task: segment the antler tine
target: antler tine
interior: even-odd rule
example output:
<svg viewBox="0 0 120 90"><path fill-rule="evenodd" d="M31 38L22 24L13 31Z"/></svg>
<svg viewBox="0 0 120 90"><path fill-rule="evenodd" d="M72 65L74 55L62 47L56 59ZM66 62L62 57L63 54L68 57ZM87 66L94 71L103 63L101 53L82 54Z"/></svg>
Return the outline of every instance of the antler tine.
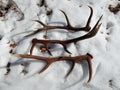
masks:
<svg viewBox="0 0 120 90"><path fill-rule="evenodd" d="M93 36L95 36L97 33L102 23L100 25L99 23L103 16L104 15L102 15L97 22L93 28L88 34L88 35ZM99 24L99 25L98 26L98 24Z"/></svg>
<svg viewBox="0 0 120 90"><path fill-rule="evenodd" d="M64 15L67 22L67 27L71 27L71 25L68 18L66 14L63 10L60 10Z"/></svg>
<svg viewBox="0 0 120 90"><path fill-rule="evenodd" d="M32 46L30 50L30 55L32 55L33 51L34 48L36 44L32 44Z"/></svg>
<svg viewBox="0 0 120 90"><path fill-rule="evenodd" d="M90 54L88 52L87 54L89 57L87 60L89 68L89 78L87 82L88 83L91 81L92 77L92 64L91 59L94 57Z"/></svg>
<svg viewBox="0 0 120 90"><path fill-rule="evenodd" d="M47 63L46 66L42 67L44 68L38 72L39 74L45 71L50 65L50 63Z"/></svg>
<svg viewBox="0 0 120 90"><path fill-rule="evenodd" d="M75 66L75 61L71 60L72 61L72 65L70 69L66 75L65 74L65 78L66 78L70 75L73 70Z"/></svg>
<svg viewBox="0 0 120 90"><path fill-rule="evenodd" d="M91 6L87 6L90 8L90 15L87 22L85 29L86 31L90 31L91 27L90 26L91 19L93 15L93 10Z"/></svg>
<svg viewBox="0 0 120 90"><path fill-rule="evenodd" d="M66 52L70 54L72 54L67 48L65 44L61 44Z"/></svg>
<svg viewBox="0 0 120 90"><path fill-rule="evenodd" d="M91 31L84 35L83 36L79 37L78 38L70 39L70 40L66 40L66 43L72 43L72 42L77 42L81 40L87 39L90 38L96 35L101 25L101 24L98 23L99 23L102 17L102 16L99 19ZM99 24L99 25L98 25Z"/></svg>
<svg viewBox="0 0 120 90"><path fill-rule="evenodd" d="M46 26L44 23L39 20L32 20L39 23L44 26Z"/></svg>
<svg viewBox="0 0 120 90"><path fill-rule="evenodd" d="M32 55L33 50L37 42L37 39L35 37L32 41L32 45L30 49L30 55Z"/></svg>
<svg viewBox="0 0 120 90"><path fill-rule="evenodd" d="M92 63L90 59L88 59L87 62L88 62L89 70L89 78L87 82L88 83L91 81L92 77Z"/></svg>

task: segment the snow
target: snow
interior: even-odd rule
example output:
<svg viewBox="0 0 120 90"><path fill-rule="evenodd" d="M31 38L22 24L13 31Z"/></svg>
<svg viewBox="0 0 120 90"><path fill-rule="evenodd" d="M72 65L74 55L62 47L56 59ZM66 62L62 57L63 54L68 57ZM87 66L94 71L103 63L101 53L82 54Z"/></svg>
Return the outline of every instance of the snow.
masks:
<svg viewBox="0 0 120 90"><path fill-rule="evenodd" d="M115 5L120 2L119 0L61 0L46 0L47 7L53 11L52 15L46 15L45 7L39 7L37 4L42 0L13 0L18 5L19 9L23 12L24 16L20 21L17 20L21 18L20 14L13 11L8 12L6 16L7 19L5 20L0 16L0 36L2 37L0 41L0 90L120 90L120 59L119 61L120 55L120 35L119 37L120 31L120 12L114 14L110 12L108 8L109 4ZM81 55L88 53L91 53L93 56L92 62L93 72L91 83L87 84L88 76L89 74L87 62L83 61L77 64L76 65L73 71L67 79L63 79L70 67L71 63L63 61L56 62L51 65L47 70L40 74L36 74L45 64L44 62L31 59L25 59L13 56L8 53L11 49L8 42L13 43L13 42L17 43L17 47L13 48L16 53L28 53L31 45L31 39L36 38L43 39L44 31L41 32L28 38L24 38L24 36L32 32L37 28L42 27L41 25L33 20L40 20L46 24L55 25L66 25L65 17L59 10L63 10L67 15L72 25L78 27L85 25L90 13L90 8L89 10L88 5L92 7L94 12L92 18L91 27L93 27L101 15L103 15L101 22L102 24L99 31L95 37L81 41L76 44L71 44L67 47L70 52L72 52L72 56ZM48 39L64 40L77 37L86 33L87 32L71 32L64 30L49 30L48 33ZM52 55L57 56L70 55L64 52L61 46L57 45L53 50L52 48ZM47 53L38 52L37 48L35 48L33 54L38 55L49 57ZM10 69L11 69L10 73L7 75L4 74L7 72L6 67L9 61L11 64ZM26 74L22 73L24 68L27 72ZM10 0L0 0L0 2L5 1L4 3Z"/></svg>

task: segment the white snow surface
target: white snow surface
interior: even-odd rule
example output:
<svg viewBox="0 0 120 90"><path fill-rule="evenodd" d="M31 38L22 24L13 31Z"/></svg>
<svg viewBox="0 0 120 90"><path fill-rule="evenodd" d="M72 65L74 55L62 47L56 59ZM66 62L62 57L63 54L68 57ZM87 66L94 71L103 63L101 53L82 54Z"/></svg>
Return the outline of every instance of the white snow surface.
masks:
<svg viewBox="0 0 120 90"><path fill-rule="evenodd" d="M120 2L119 0L46 0L46 3L49 8L53 10L53 12L50 16L45 14L45 8L37 5L41 0L14 0L15 2L24 14L24 19L20 21L16 21L17 17L14 13L7 13L7 20L3 21L0 17L0 36L2 37L0 41L0 90L120 90L120 35L120 11L116 14L111 13L108 9L109 4L115 5ZM76 45L72 43L67 46L68 50L72 52L71 56L82 55L89 53L93 55L92 64L93 69L93 73L91 82L88 85L87 82L89 76L88 65L86 61L81 62L76 64L74 69L68 78L64 80L64 77L69 69L71 65L71 63L65 61L61 61L53 63L47 70L40 74L36 74L45 64L44 62L32 59L25 59L13 56L8 53L12 49L7 42L13 43L13 42L17 43L17 47L13 49L16 53L22 53L20 54L28 53L31 46L31 39L36 38L43 39L44 31L40 32L39 33L28 38L24 38L24 36L32 32L37 28L42 27L39 23L32 21L35 20L40 20L46 24L53 25L66 25L65 17L59 10L63 10L67 15L72 25L76 27L85 26L85 25L90 13L90 8L89 10L88 5L93 8L93 15L91 23L91 27L93 27L101 15L103 15L101 22L102 24L96 36L92 38L77 42ZM64 40L77 37L83 35L88 32L81 31L77 32L72 32L64 30L49 30L48 33L48 39ZM61 46L57 45L51 50L53 57L57 56L70 55L65 52ZM52 57L47 53L41 53L35 47L33 54L48 57ZM7 71L6 66L9 61L11 64L10 68L11 70L9 74L5 75ZM22 71L23 69L27 70L27 74L23 74ZM22 66L21 63L25 64L25 66Z"/></svg>

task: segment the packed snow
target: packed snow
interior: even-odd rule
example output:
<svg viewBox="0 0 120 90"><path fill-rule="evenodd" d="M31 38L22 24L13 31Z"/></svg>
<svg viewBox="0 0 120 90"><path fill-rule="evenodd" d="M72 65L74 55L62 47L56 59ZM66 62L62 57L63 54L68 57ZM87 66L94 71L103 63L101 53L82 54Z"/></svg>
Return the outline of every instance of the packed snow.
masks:
<svg viewBox="0 0 120 90"><path fill-rule="evenodd" d="M115 14L108 9L109 5L112 5L114 8L120 1L118 0L45 0L44 6L40 6L41 0L13 0L16 3L17 9L20 13L14 11L13 9L8 11L5 17L0 17L0 39L1 37L0 44L0 90L120 90L120 51L120 10ZM87 7L90 6L93 8L93 15L92 20L90 26L93 27L102 14L103 16L101 21L102 24L97 35L92 38L80 41L76 43L76 45L72 43L67 46L68 50L72 52L71 56L83 55L89 53L93 55L92 63L93 71L92 79L90 83L86 84L89 77L88 63L84 60L76 64L74 69L70 75L65 79L64 77L71 66L70 62L63 61L59 61L52 64L47 70L40 74L35 74L46 64L42 61L40 61L33 59L27 59L13 56L8 52L12 49L17 53L23 54L28 53L31 46L31 41L33 38L44 39L43 36L46 32L42 31L32 36L25 38L24 36L34 31L39 28L43 26L33 20L40 20L46 24L53 25L59 25L63 26L67 24L64 15L60 10L63 10L67 15L73 27L84 27L90 14L90 9ZM60 30L51 30L47 32L47 39L54 40L65 40L78 37L83 35L88 32L81 31L77 32L68 31L59 29ZM52 52L53 56L51 56L46 52L42 53L36 48L34 49L33 54L42 56L46 57L65 56L69 56L69 53L64 52L63 48L59 45L55 45L51 52ZM12 1L12 0L0 0L0 5L8 5L6 4ZM46 9L53 12L49 15L47 15ZM10 47L10 44L14 44L15 43L18 45L15 47ZM10 63L10 67L7 68L8 63ZM10 72L7 74L9 68ZM4 14L4 11L1 12Z"/></svg>

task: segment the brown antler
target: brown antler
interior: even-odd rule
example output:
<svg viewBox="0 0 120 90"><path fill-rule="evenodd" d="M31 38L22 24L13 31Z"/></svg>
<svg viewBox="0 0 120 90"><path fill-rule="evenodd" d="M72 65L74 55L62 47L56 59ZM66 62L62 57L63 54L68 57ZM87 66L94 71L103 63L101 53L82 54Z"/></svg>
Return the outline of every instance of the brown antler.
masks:
<svg viewBox="0 0 120 90"><path fill-rule="evenodd" d="M93 14L93 9L90 7L89 7L91 11L91 13L88 19L87 23L85 27L78 28L76 27L72 27L70 23L66 14L61 9L61 11L64 15L66 19L67 23L67 25L65 26L52 26L46 25L40 21L36 20L35 21L39 23L44 27L42 28L41 28L32 33L26 36L30 36L35 34L42 30L58 29L56 28L63 29L77 31L89 31L88 33L84 35L73 39L65 40L45 40L35 39L37 38L32 39L32 45L30 50L30 54L16 54L12 52L12 49L10 52L12 55L24 58L30 58L40 60L46 61L44 62L48 63L44 66L46 67L41 68L43 69L38 72L41 73L47 69L53 62L59 61L63 61L63 60L67 61L67 60L72 62L72 65L70 69L66 75L65 77L68 77L74 68L76 62L77 63L78 61L87 60L89 68L89 78L87 82L89 83L91 81L92 77L92 64L91 59L93 58L91 54L87 53L86 55L81 55L72 57L70 56L66 56L50 57L44 57L40 56L32 55L33 50L36 44L43 44L44 46L42 50L48 51L47 52L51 55L52 55L50 50L49 49L48 45L51 44L59 44L63 46L64 50L68 53L70 53L67 49L66 45L71 43L75 43L81 40L87 39L92 37L96 35L101 25L101 22L99 25L100 19L101 21L102 15L99 19L93 28L94 29L91 29L90 24L91 19Z"/></svg>
<svg viewBox="0 0 120 90"><path fill-rule="evenodd" d="M65 61L63 60L67 61L71 61L73 63L72 66L66 75L65 78L69 76L73 69L75 65L75 63L76 63L83 60L87 60L89 68L89 78L87 82L88 83L91 81L92 77L92 66L91 59L93 58L91 54L88 53L85 55L73 56L75 57L66 56L52 57L50 58L33 55L25 54L16 54L11 51L10 53L15 56L21 57L24 58L30 58L40 60L46 61L44 62L48 63L44 66L46 67L42 67L44 68L38 72L41 73L47 69L53 62L60 61Z"/></svg>
<svg viewBox="0 0 120 90"><path fill-rule="evenodd" d="M53 26L47 25L42 22L38 20L33 20L39 23L43 26L42 28L38 28L37 30L30 34L25 36L26 37L36 34L41 31L43 30L47 30L58 29L62 29L76 31L89 31L91 29L90 24L93 13L93 11L92 7L88 6L89 7L91 12L86 25L85 27L73 27L70 23L68 18L65 12L61 10L60 11L64 14L67 24L66 26Z"/></svg>
<svg viewBox="0 0 120 90"><path fill-rule="evenodd" d="M46 51L48 51L48 52L50 55L53 55L51 53L48 46L49 44L61 44L63 46L64 49L67 53L71 53L68 51L66 45L70 43L74 43L80 41L81 40L87 39L92 37L95 36L98 31L101 25L101 24L99 24L100 21L102 17L102 16L99 19L91 31L86 34L77 38L71 39L70 40L39 40L35 38L32 40L32 46L30 50L30 55L32 55L33 50L36 44L40 43L44 45L44 47L46 49ZM99 25L98 24L99 24Z"/></svg>

